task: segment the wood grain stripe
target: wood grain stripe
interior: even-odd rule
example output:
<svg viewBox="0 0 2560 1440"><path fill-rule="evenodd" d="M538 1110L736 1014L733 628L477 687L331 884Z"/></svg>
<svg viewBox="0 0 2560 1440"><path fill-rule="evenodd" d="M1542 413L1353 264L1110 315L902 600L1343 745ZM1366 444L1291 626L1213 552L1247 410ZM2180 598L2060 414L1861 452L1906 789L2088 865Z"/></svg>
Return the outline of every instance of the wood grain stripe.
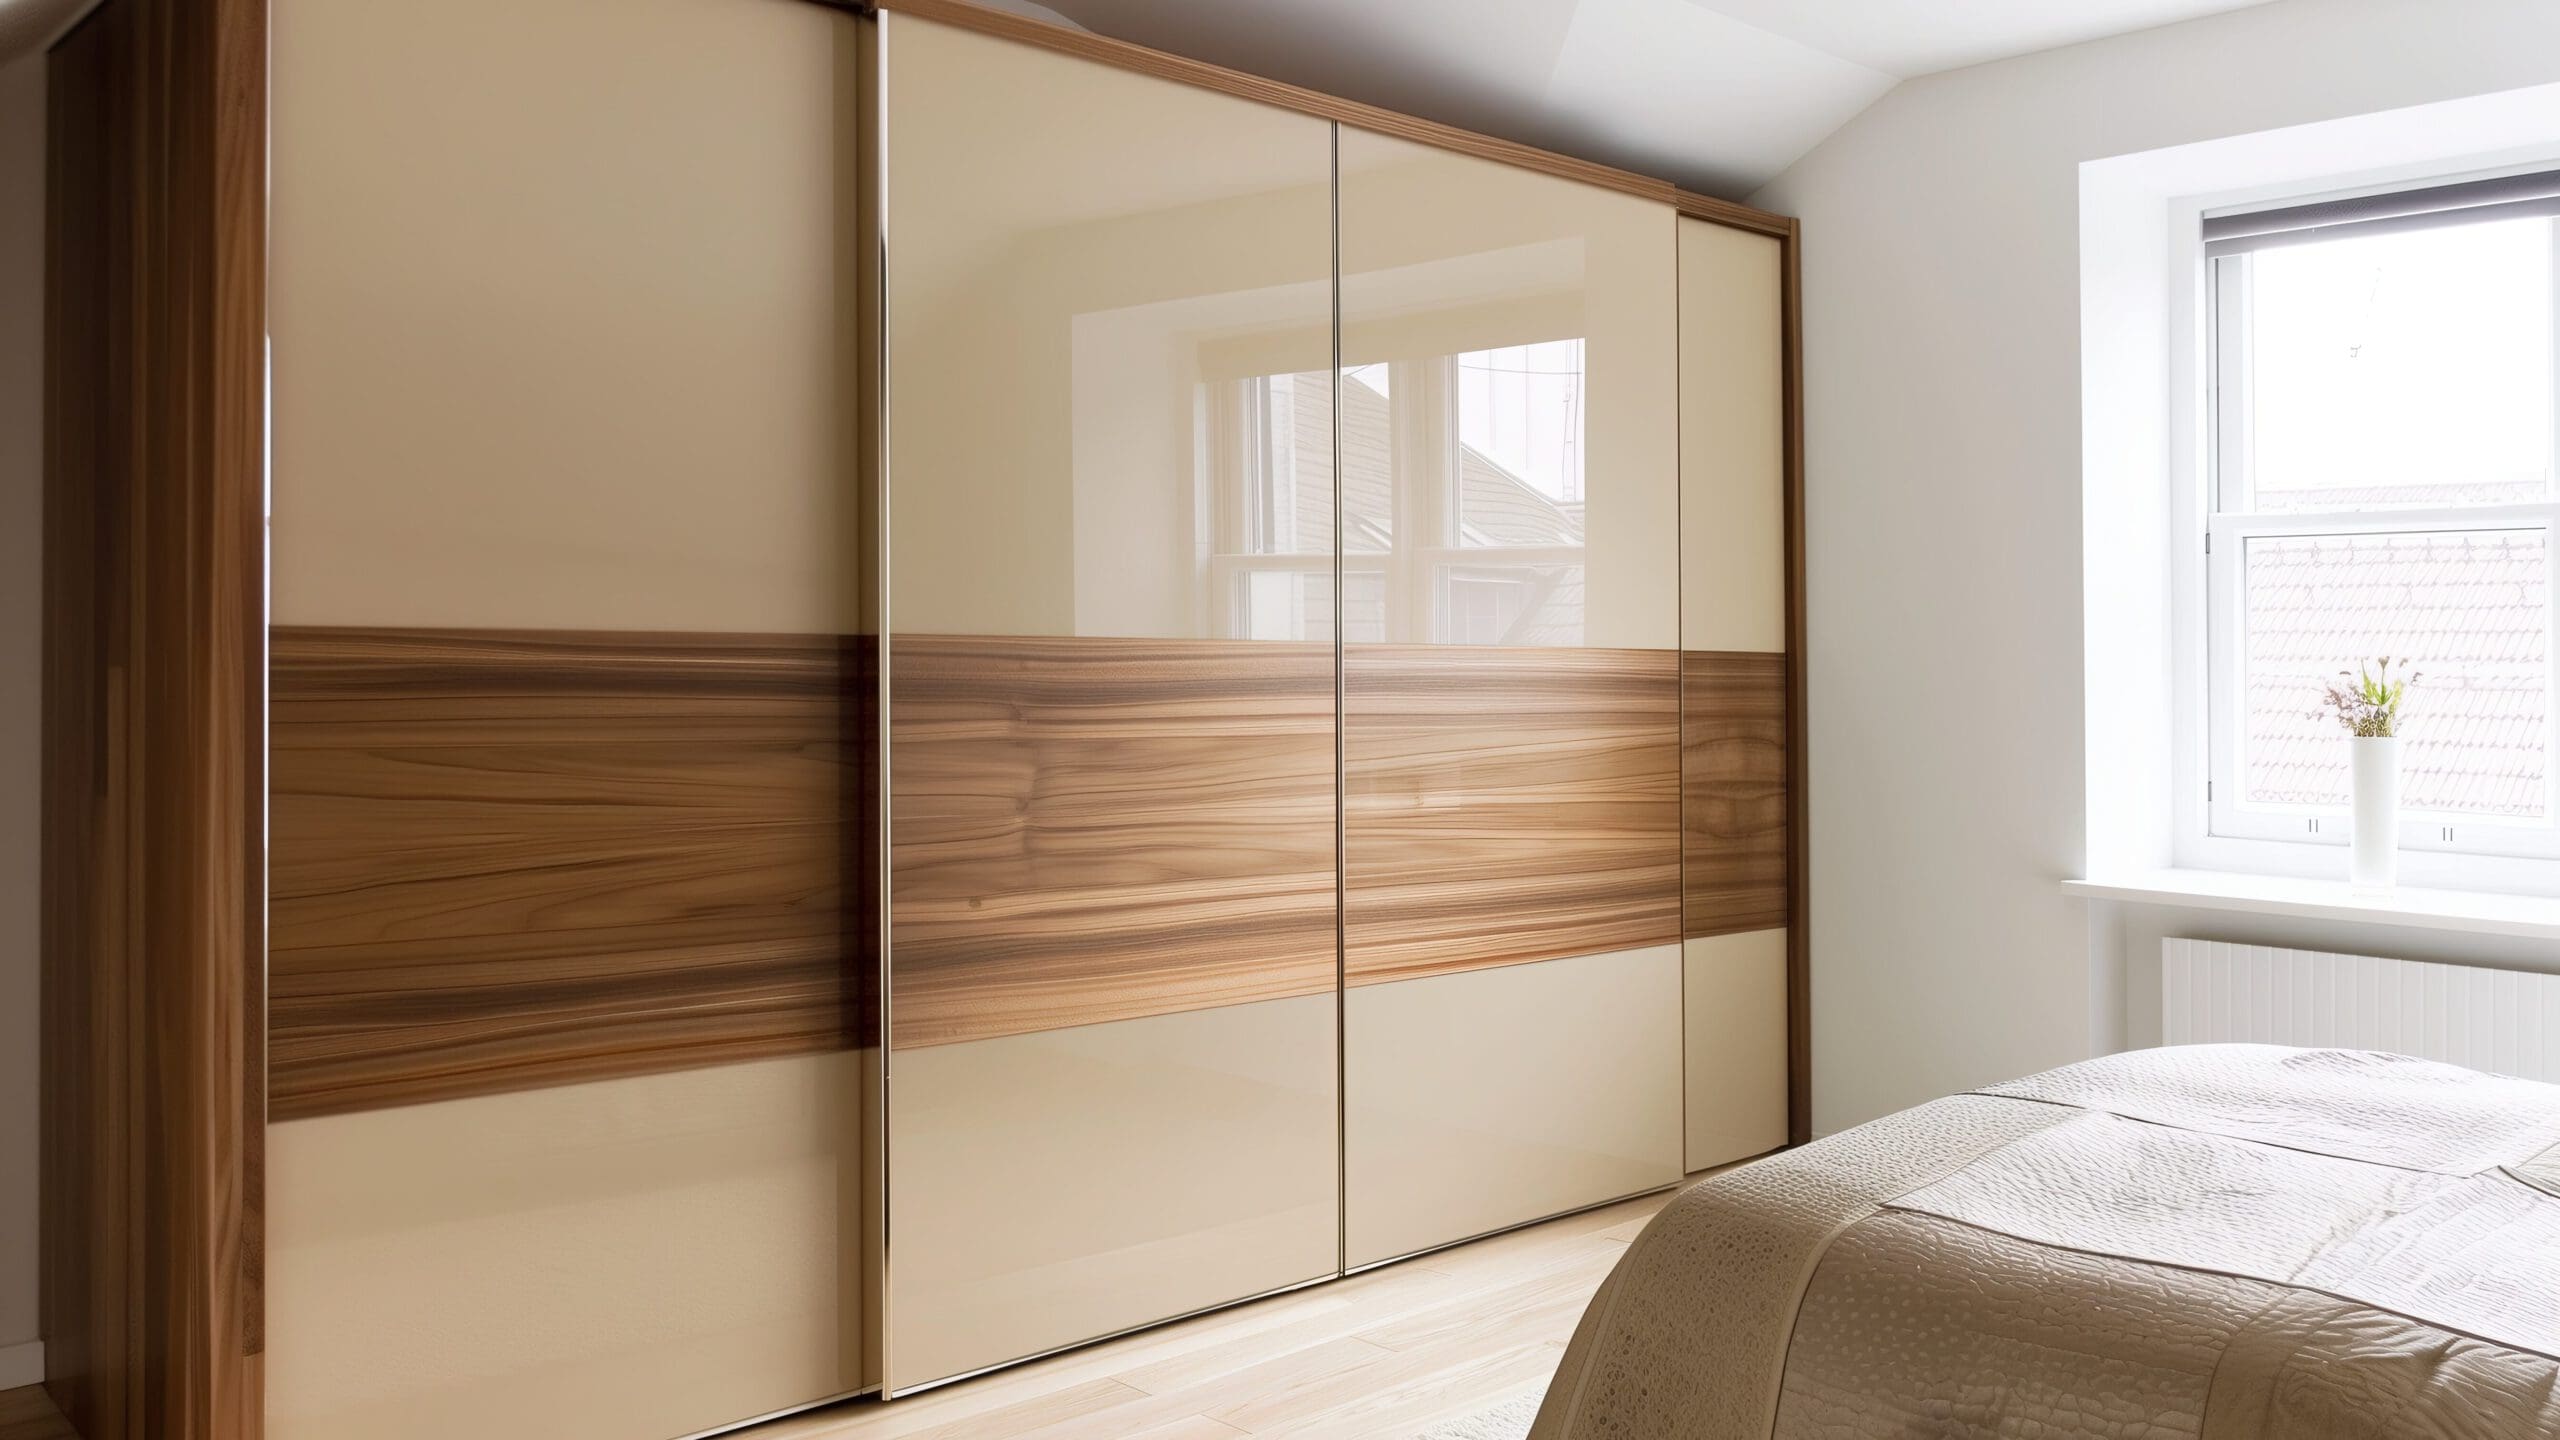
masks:
<svg viewBox="0 0 2560 1440"><path fill-rule="evenodd" d="M881 0L878 9L988 34L1171 81L1212 90L1380 133L1673 205L1682 214L1764 234L1792 236L1794 220L1728 200L1684 191L1662 180L1298 86L962 0Z"/></svg>
<svg viewBox="0 0 2560 1440"><path fill-rule="evenodd" d="M1334 986L1334 689L1330 646L1257 642L898 635L891 643L891 1026L896 1047L932 1045L1326 991Z"/></svg>
<svg viewBox="0 0 2560 1440"><path fill-rule="evenodd" d="M1345 974L1352 985L1676 942L1680 935L1679 656L1668 650L1551 649L1361 644L1346 651Z"/></svg>
<svg viewBox="0 0 2560 1440"><path fill-rule="evenodd" d="M854 914L865 844L863 765L869 645L835 637L411 631L279 628L272 639L271 1114L286 1118L871 1044L865 929Z"/></svg>
<svg viewBox="0 0 2560 1440"><path fill-rule="evenodd" d="M1785 655L1741 652L1687 652L1682 655L1682 843L1684 934L1693 938L1790 925L1790 887L1787 663Z"/></svg>

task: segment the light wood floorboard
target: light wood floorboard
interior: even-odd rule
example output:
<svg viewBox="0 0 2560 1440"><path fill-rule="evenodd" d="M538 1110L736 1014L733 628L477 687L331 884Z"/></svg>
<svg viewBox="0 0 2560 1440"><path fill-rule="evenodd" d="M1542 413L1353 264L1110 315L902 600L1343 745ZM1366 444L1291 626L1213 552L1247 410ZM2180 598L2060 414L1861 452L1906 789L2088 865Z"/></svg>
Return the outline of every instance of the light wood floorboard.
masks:
<svg viewBox="0 0 2560 1440"><path fill-rule="evenodd" d="M1285 1440L1405 1440L1439 1424L1544 1388L1588 1299L1647 1220L1672 1198L1667 1191L1441 1251L1334 1282L1205 1315L893 1402L859 1401L747 1431L748 1440Z"/></svg>

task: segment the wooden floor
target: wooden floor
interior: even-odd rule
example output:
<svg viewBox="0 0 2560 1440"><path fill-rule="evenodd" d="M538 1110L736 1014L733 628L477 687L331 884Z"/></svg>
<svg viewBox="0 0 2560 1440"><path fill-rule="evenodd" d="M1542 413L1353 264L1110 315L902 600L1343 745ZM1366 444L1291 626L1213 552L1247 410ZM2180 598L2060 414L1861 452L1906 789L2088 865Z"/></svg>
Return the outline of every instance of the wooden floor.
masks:
<svg viewBox="0 0 2560 1440"><path fill-rule="evenodd" d="M1517 1395L1542 1392L1587 1301L1641 1226L1672 1197L1666 1192L1465 1245L1338 1281L1185 1321L890 1403L856 1402L746 1431L750 1440L1227 1440L1240 1435L1338 1440L1401 1440Z"/></svg>
<svg viewBox="0 0 2560 1440"><path fill-rule="evenodd" d="M57 1411L40 1384L0 1391L0 1440L78 1440L76 1433Z"/></svg>

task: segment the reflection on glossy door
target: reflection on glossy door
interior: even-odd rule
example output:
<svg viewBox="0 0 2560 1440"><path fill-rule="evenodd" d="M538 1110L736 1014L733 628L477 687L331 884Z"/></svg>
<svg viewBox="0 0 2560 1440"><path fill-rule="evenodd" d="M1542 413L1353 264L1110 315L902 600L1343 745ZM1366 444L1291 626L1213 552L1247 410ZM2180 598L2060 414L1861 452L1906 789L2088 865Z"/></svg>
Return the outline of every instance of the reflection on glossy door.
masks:
<svg viewBox="0 0 2560 1440"><path fill-rule="evenodd" d="M1677 644L1678 484L1673 214L1665 205L1347 127L1341 132L1342 446L1347 641L1667 649Z"/></svg>
<svg viewBox="0 0 2560 1440"><path fill-rule="evenodd" d="M1350 1263L1363 1264L1668 1182L1678 1176L1678 520L1674 217L1668 206L1346 127L1341 133L1341 449L1345 670L1346 1230ZM1539 1119L1557 1113L1608 1117L1577 1139Z"/></svg>
<svg viewBox="0 0 2560 1440"><path fill-rule="evenodd" d="M882 17L886 96L891 919L887 1381L895 1391L1334 1272L1338 1262L1335 1017L1331 130L1326 122L890 12Z"/></svg>

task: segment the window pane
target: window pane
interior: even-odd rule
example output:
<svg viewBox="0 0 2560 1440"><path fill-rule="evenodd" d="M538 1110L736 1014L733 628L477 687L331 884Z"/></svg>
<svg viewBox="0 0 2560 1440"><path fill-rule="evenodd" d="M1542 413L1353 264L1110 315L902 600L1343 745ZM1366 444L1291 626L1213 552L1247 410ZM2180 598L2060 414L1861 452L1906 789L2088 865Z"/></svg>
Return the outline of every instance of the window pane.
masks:
<svg viewBox="0 0 2560 1440"><path fill-rule="evenodd" d="M1584 342L1578 337L1463 353L1457 357L1458 409L1461 443L1538 494L1562 505L1578 505L1582 498Z"/></svg>
<svg viewBox="0 0 2560 1440"><path fill-rule="evenodd" d="M1578 563L1478 564L1471 559L1469 565L1441 567L1439 588L1444 632L1436 638L1450 644L1578 647L1585 642L1584 566Z"/></svg>
<svg viewBox="0 0 2560 1440"><path fill-rule="evenodd" d="M1342 577L1343 617L1341 638L1345 644L1378 643L1387 640L1386 605L1387 576L1382 572L1347 570Z"/></svg>
<svg viewBox="0 0 2560 1440"><path fill-rule="evenodd" d="M1339 503L1344 523L1343 550L1350 554L1386 554L1392 549L1394 511L1394 418L1390 392L1392 366L1383 362L1347 367L1341 372L1340 392L1342 409L1340 447L1343 459L1342 487Z"/></svg>
<svg viewBox="0 0 2560 1440"><path fill-rule="evenodd" d="M1231 638L1272 641L1327 641L1332 639L1332 608L1333 580L1330 568L1247 570L1233 577Z"/></svg>
<svg viewBox="0 0 2560 1440"><path fill-rule="evenodd" d="M2246 740L2243 794L2253 804L2344 806L2350 801L2347 733L2321 703L2337 672L2379 656L2408 657L2420 678L2404 704L2400 730L2404 805L2410 812L2527 818L2545 816L2549 690L2549 560L2544 531L2511 530L2251 538L2244 551Z"/></svg>
<svg viewBox="0 0 2560 1440"><path fill-rule="evenodd" d="M1333 391L1331 374L1322 371L1262 377L1256 431L1262 452L1240 472L1253 483L1249 553L1270 554L1329 553L1333 545Z"/></svg>
<svg viewBox="0 0 2560 1440"><path fill-rule="evenodd" d="M2532 501L2550 493L2552 461L2552 221L2532 218L2339 240L2259 251L2247 258L2250 475L2258 511Z"/></svg>

